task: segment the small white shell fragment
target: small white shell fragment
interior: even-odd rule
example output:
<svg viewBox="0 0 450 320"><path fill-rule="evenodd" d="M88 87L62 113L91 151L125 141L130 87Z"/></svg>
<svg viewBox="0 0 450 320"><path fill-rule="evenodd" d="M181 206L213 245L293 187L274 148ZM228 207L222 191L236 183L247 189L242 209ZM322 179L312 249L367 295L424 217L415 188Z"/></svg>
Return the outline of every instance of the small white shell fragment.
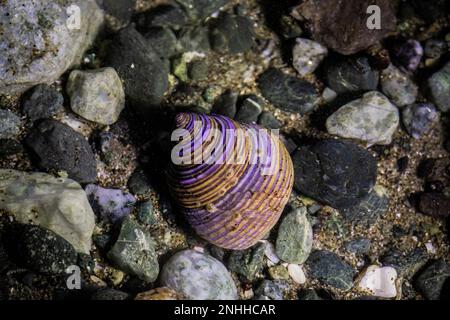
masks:
<svg viewBox="0 0 450 320"><path fill-rule="evenodd" d="M268 259L275 264L277 264L280 262L280 258L277 256L274 245L271 243L267 241L266 244L265 250L265 254Z"/></svg>
<svg viewBox="0 0 450 320"><path fill-rule="evenodd" d="M302 267L300 265L294 264L289 264L288 267L288 272L290 276L294 281L295 282L299 284L303 284L306 283L306 277Z"/></svg>
<svg viewBox="0 0 450 320"><path fill-rule="evenodd" d="M436 252L436 250L431 241L430 241L426 243L425 242L425 246L427 251L428 252L432 254L435 254Z"/></svg>
<svg viewBox="0 0 450 320"><path fill-rule="evenodd" d="M194 250L200 253L205 253L205 251L203 247L198 246L194 246L193 250Z"/></svg>
<svg viewBox="0 0 450 320"><path fill-rule="evenodd" d="M374 296L388 298L392 298L397 296L396 284L395 284L397 277L397 273L395 269L391 267L381 267L374 265L370 265L367 269L365 273L362 277L357 286L361 289L370 291Z"/></svg>

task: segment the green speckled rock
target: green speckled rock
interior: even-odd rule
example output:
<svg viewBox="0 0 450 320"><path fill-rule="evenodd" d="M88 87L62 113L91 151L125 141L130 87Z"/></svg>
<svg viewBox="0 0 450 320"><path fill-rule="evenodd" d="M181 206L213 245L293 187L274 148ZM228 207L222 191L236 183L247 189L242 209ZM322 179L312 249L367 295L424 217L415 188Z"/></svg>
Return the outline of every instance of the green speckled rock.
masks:
<svg viewBox="0 0 450 320"><path fill-rule="evenodd" d="M264 258L265 244L257 244L251 248L241 251L233 251L230 255L228 262L228 266L230 270L239 274L243 276L247 279L251 281L255 279L256 275L262 270Z"/></svg>
<svg viewBox="0 0 450 320"><path fill-rule="evenodd" d="M415 84L409 77L394 66L391 65L381 73L381 84L382 92L388 96L392 101L393 103L399 107L402 107L406 105L411 104L415 102L418 94L418 88Z"/></svg>
<svg viewBox="0 0 450 320"><path fill-rule="evenodd" d="M368 145L381 144L383 145L390 144L392 136L397 129L399 124L399 111L384 95L376 91L365 93L362 98L351 102L342 107L328 118L326 122L326 127L329 133L344 138L348 138L361 140L367 142Z"/></svg>
<svg viewBox="0 0 450 320"><path fill-rule="evenodd" d="M434 74L428 81L428 85L430 89L432 99L441 111L446 112L450 110L450 62L448 62L442 69Z"/></svg>
<svg viewBox="0 0 450 320"><path fill-rule="evenodd" d="M305 262L311 252L313 236L312 228L306 216L307 210L304 206L287 214L283 219L279 228L276 243L276 254L284 261L290 263L301 264Z"/></svg>
<svg viewBox="0 0 450 320"><path fill-rule="evenodd" d="M166 286L180 293L193 300L234 300L238 298L236 286L224 265L214 258L208 255L203 254L193 250L184 250L171 257L162 269L160 277L162 286Z"/></svg>

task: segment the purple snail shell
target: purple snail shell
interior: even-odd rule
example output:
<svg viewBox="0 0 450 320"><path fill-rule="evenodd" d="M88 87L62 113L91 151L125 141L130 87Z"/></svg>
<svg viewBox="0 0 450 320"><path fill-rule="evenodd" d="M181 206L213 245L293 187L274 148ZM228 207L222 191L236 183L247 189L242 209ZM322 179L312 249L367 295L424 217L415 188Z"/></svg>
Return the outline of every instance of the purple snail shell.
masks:
<svg viewBox="0 0 450 320"><path fill-rule="evenodd" d="M169 189L189 222L198 235L217 246L228 249L239 250L249 248L265 236L277 222L290 196L293 185L293 165L289 153L277 135L254 124L242 124L220 115L208 115L192 113L179 113L176 119L176 129L184 133L177 149L173 149L172 154L184 159L184 163L172 163L168 172Z"/></svg>

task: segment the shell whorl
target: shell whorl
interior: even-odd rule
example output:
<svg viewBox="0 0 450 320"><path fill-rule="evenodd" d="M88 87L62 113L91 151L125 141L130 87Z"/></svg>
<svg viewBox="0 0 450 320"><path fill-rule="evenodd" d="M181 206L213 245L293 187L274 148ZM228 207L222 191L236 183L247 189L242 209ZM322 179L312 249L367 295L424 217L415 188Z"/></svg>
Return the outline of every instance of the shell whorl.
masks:
<svg viewBox="0 0 450 320"><path fill-rule="evenodd" d="M175 150L175 154L183 159L185 163L171 164L168 177L170 189L190 224L199 235L217 246L229 249L239 250L248 248L264 237L277 222L288 200L293 184L293 167L290 155L276 135L253 124L240 124L224 116L189 113L180 113L176 119L176 128L184 131L184 137Z"/></svg>

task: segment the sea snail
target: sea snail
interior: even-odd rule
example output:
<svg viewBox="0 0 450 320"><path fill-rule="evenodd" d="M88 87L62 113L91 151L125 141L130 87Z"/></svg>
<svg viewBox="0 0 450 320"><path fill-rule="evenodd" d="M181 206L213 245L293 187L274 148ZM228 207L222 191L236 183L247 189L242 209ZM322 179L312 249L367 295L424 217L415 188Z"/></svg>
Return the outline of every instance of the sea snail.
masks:
<svg viewBox="0 0 450 320"><path fill-rule="evenodd" d="M277 222L289 198L293 184L293 165L288 151L275 133L253 124L241 124L221 115L208 115L192 113L179 113L176 118L176 129L172 135L172 141L179 141L172 151L172 163L168 171L169 187L174 198L194 230L204 239L222 248L237 250L249 248L265 236Z"/></svg>

